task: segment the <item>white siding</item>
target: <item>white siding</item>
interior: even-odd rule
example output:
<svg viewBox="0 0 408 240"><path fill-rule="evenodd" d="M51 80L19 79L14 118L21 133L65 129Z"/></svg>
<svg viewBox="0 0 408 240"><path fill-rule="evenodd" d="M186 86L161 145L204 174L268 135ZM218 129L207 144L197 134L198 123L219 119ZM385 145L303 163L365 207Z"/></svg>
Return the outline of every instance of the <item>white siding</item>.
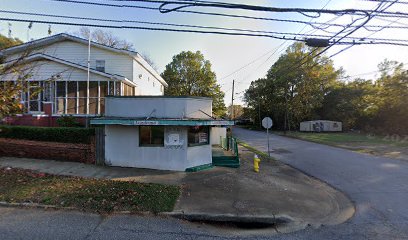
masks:
<svg viewBox="0 0 408 240"><path fill-rule="evenodd" d="M162 88L162 84L148 71L135 60L133 60L133 81L138 85L138 89L137 90L136 95L161 95L165 94L161 91Z"/></svg>
<svg viewBox="0 0 408 240"><path fill-rule="evenodd" d="M105 60L105 72L111 74L116 74L125 77L138 85L135 92L135 95L164 95L164 87L158 79L152 73L153 69L149 67L145 68L139 61L146 65L146 62L138 56L136 56L137 60L132 56L122 53L111 51L94 46L91 46L91 52L90 56L91 64L91 68L95 69L97 60ZM81 65L87 67L88 51L88 45L67 39L67 40L48 45L48 46L41 47L29 53L31 55L38 53L49 55L63 60ZM7 57L6 61L14 60L18 59L21 53L13 54Z"/></svg>
<svg viewBox="0 0 408 240"><path fill-rule="evenodd" d="M210 145L202 145L198 146L188 147L187 152L187 157L186 168L188 168L202 165L211 164L212 162L212 146Z"/></svg>
<svg viewBox="0 0 408 240"><path fill-rule="evenodd" d="M96 60L105 60L105 72L120 75L125 77L129 79L129 80L133 79L133 58L125 54L121 54L99 48L92 46L91 49L91 68L95 68L96 64ZM66 40L68 41L59 42L42 48L34 51L29 54L40 53L45 54L71 62L79 64L83 66L87 66L88 52L88 46L80 43ZM18 55L13 55L6 59L8 60L18 58Z"/></svg>
<svg viewBox="0 0 408 240"><path fill-rule="evenodd" d="M211 127L210 132L210 144L213 145L219 145L220 143L220 137L225 138L226 138L226 127Z"/></svg>

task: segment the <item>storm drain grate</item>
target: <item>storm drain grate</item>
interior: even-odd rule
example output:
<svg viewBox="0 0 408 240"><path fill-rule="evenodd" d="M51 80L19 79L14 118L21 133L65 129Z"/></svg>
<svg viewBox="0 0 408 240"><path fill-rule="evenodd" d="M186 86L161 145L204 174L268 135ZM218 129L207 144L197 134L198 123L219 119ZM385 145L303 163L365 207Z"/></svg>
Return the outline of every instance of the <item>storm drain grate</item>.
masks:
<svg viewBox="0 0 408 240"><path fill-rule="evenodd" d="M265 229L269 228L273 228L276 226L275 223L257 222L250 222L230 221L224 221L204 220L190 220L190 222L215 226L216 227L225 228L229 228L247 230Z"/></svg>

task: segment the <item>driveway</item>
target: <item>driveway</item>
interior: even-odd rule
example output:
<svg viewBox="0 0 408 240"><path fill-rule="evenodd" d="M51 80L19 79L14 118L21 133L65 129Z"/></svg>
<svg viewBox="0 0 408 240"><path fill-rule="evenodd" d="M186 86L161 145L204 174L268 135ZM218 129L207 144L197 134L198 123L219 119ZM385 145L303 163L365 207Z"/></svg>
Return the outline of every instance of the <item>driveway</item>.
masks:
<svg viewBox="0 0 408 240"><path fill-rule="evenodd" d="M344 224L322 228L317 230L306 230L295 233L292 237L315 239L408 239L408 163L398 160L357 153L347 150L275 135L270 135L272 156L286 163L326 182L347 194L356 205L356 212L354 217ZM267 151L266 133L238 128L233 128L234 136L262 151Z"/></svg>

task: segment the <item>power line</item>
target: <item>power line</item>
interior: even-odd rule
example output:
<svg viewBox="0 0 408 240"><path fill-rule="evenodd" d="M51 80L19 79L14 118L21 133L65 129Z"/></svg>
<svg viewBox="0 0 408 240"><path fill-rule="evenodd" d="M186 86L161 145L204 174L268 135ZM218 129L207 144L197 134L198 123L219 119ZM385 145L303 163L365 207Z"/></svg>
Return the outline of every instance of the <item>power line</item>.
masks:
<svg viewBox="0 0 408 240"><path fill-rule="evenodd" d="M362 73L352 75L340 78L341 79L347 79L361 76L375 74L375 73L379 73L382 71L380 70L376 70L374 71L373 71ZM408 63L402 63L403 65L407 65Z"/></svg>
<svg viewBox="0 0 408 240"><path fill-rule="evenodd" d="M326 35L316 34L306 34L286 32L267 31L259 30L232 28L223 27L205 26L199 25L181 24L158 22L141 21L135 20L119 20L103 18L95 18L74 16L49 14L39 13L26 12L5 10L0 10L0 13L5 13L21 15L38 16L45 17L62 18L80 20L99 21L103 22L122 23L135 23L153 25L173 26L178 27L198 28L205 29L211 29L232 31L247 32L256 33L275 34L282 35L308 37L315 37L326 38L331 36ZM408 40L394 39L388 39L380 38L374 39L364 38L364 40L370 40L393 41L408 41ZM355 37L350 37L347 39L360 40L363 38Z"/></svg>
<svg viewBox="0 0 408 240"><path fill-rule="evenodd" d="M322 14L330 14L339 15L350 14L354 15L367 16L374 13L381 14L385 16L389 15L391 17L399 15L408 17L408 13L404 12L394 12L373 10L357 9L342 9L338 10L328 9L318 9L296 8L285 8L265 6L243 4L233 3L219 2L209 1L184 1L180 0L176 1L156 0L114 0L112 1L125 2L143 2L160 4L159 9L161 13L165 13L182 10L183 8L196 7L225 8L226 9L237 9L255 11L275 12L282 13L299 13L305 16L310 17L318 17ZM176 5L172 8L163 8L168 5ZM312 13L318 14L315 16L311 16L307 14ZM383 2L381 0L381 5Z"/></svg>
<svg viewBox="0 0 408 240"><path fill-rule="evenodd" d="M207 12L198 11L184 10L178 10L175 12L188 13L206 15L223 17L240 18L257 20L272 21L291 23L302 24L307 24L314 28L320 29L322 27L326 27L330 26L335 27L344 27L344 24L338 24L334 23L328 24L317 22L310 22L297 20L287 19L276 18L258 17L244 15L230 14L221 13ZM78 0L49 0L51 1L67 3L98 6L106 7L127 8L133 8L156 11L160 9L157 7L140 6L136 5L122 4L98 3L100 2L90 2ZM399 28L402 26L392 26L388 28ZM372 28L379 27L383 27L381 26L366 26Z"/></svg>
<svg viewBox="0 0 408 240"><path fill-rule="evenodd" d="M351 45L347 47L328 57L331 58L349 49L355 45ZM391 2L388 6L383 9L384 10L388 9L389 8L394 4L398 2L398 0L395 0ZM380 29L379 29L376 31L367 36L368 37L372 36L377 33L384 29L384 28ZM400 19L398 19L393 22L391 22L387 25L390 25L394 23ZM384 3L385 2L381 2L380 5ZM371 16L374 17L375 17L375 15Z"/></svg>
<svg viewBox="0 0 408 240"><path fill-rule="evenodd" d="M235 70L229 74L226 75L219 79L219 81L223 80L223 79L227 78L243 69L251 65L262 58L267 55L271 52L279 48L282 44L280 45L276 48L272 49L269 51L256 58L248 63Z"/></svg>
<svg viewBox="0 0 408 240"><path fill-rule="evenodd" d="M254 72L258 70L260 68L273 56L275 52L272 54L261 64L253 71L251 71L253 72L249 74L244 78L249 78L253 73ZM326 3L321 9L323 9L328 6L328 4L333 0L328 0ZM298 32L299 34L306 28L307 24ZM282 43L279 47L283 46L285 43L286 42ZM311 22L313 18L311 18L309 22ZM315 31L317 31L316 28ZM331 21L330 19L329 21Z"/></svg>
<svg viewBox="0 0 408 240"><path fill-rule="evenodd" d="M362 1L375 2L379 2L390 3L395 1L389 0L364 0ZM408 2L403 2L400 1L396 2L396 4L408 4Z"/></svg>
<svg viewBox="0 0 408 240"><path fill-rule="evenodd" d="M93 27L100 28L123 29L135 29L155 31L181 32L190 33L214 34L223 35L243 36L260 37L264 37L283 40L300 41L305 41L305 40L293 38L289 38L271 35L263 34L252 34L240 33L230 32L210 31L190 30L184 29L162 28L145 27L139 26L131 26L123 25L119 26L115 25L90 24L83 23L65 22L50 21L30 19L5 18L4 18L0 18L0 20L4 21L19 22L30 22L44 24L65 25L76 26Z"/></svg>
<svg viewBox="0 0 408 240"><path fill-rule="evenodd" d="M357 44L356 42L356 44L352 44L334 54L332 54L329 58L333 57L347 50ZM317 50L317 48L301 59L298 63L300 63L300 64L299 68L302 64L303 60L310 56L312 56ZM358 27L358 28L351 32L345 36L341 38L348 38L346 37L356 31L359 28L363 27L365 25L362 25ZM313 57L316 57L322 54L330 48L332 46L330 46L324 50ZM267 61L273 54L270 57L262 63L256 70L258 70L263 64L267 62ZM323 6L322 10L323 9L329 4L331 0L330 0ZM331 38L333 38L341 33L344 29L343 30ZM391 4L386 8L382 10L384 10L390 7L393 4ZM381 7L382 3L376 8L378 9ZM377 32L383 30L381 29L379 30L375 31ZM237 70L237 71L241 70L243 67ZM332 19L328 21L332 21L334 19ZM299 32L300 33L305 27ZM374 33L369 36L376 34ZM369 20L365 22L366 24ZM231 75L236 72L233 72ZM264 55L260 56L263 57ZM247 65L243 66L246 67ZM251 61L250 65L252 63Z"/></svg>
<svg viewBox="0 0 408 240"><path fill-rule="evenodd" d="M333 46L334 45L330 45L315 55L313 57L313 55L318 49L317 47L308 54L302 58L293 66L289 68L286 72L289 72L304 65L303 60L304 60L309 57L312 57L312 59L316 58L321 55ZM361 24L359 26L353 27L355 28L351 31L350 31L345 35L340 38L336 43L338 43L344 38L350 35L355 32L366 24L372 19L372 15L369 15L365 21ZM345 31L347 29L344 29L339 32L335 34L332 38L336 37ZM379 3L375 10L379 10L383 3ZM362 19L356 19L352 22L354 23ZM312 67L313 67L319 64L318 60ZM343 49L341 52L345 51ZM340 53L336 53L336 55L338 54ZM352 26L351 24L350 27ZM283 74L282 72L281 75Z"/></svg>
<svg viewBox="0 0 408 240"><path fill-rule="evenodd" d="M142 27L144 26L114 25L92 24L89 23L63 22L30 19L4 18L0 18L3 21L37 23L47 24L62 25L78 26L93 27L101 28L124 29L135 29L155 31L179 32L190 33L213 34L223 35L242 36L259 37L263 37L275 39L305 42L307 39L292 38L288 38L284 36L279 36L267 34L252 34L236 32L207 31L195 30L184 29L166 28ZM360 42L350 41L342 41L344 42L337 41L330 42L333 44L368 44L386 44L391 45L406 46L407 44L396 42L399 41L406 41L408 40L378 39L374 39L370 42L365 42L364 39L360 39ZM394 42L386 42L388 41L396 41Z"/></svg>

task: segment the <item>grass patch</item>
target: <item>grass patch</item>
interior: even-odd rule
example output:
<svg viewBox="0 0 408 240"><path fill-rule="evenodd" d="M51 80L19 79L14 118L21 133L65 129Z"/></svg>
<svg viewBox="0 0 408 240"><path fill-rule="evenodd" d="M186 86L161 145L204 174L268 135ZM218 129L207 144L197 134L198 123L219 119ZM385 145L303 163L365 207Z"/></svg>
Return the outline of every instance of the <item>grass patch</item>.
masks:
<svg viewBox="0 0 408 240"><path fill-rule="evenodd" d="M256 154L261 158L264 160L271 160L275 161L277 159L273 159L275 158L269 156L268 154L261 151L240 140L237 139L237 143L242 146L246 148L250 151L255 153Z"/></svg>
<svg viewBox="0 0 408 240"><path fill-rule="evenodd" d="M344 144L352 144L369 145L382 144L396 146L407 147L408 143L401 141L393 141L386 137L382 136L376 136L367 134L347 133L320 133L298 132L286 132L286 136L283 132L274 131L273 133L281 135L300 139L330 145L336 146Z"/></svg>
<svg viewBox="0 0 408 240"><path fill-rule="evenodd" d="M0 201L4 201L14 203L23 203L27 202L64 207L74 207L85 211L89 211L101 213L109 213L115 211L127 211L134 212L149 211L154 213L172 211L176 201L180 193L180 188L177 186L131 182L124 182L108 180L87 179L83 178L51 175L28 170L4 168L0 168Z"/></svg>

